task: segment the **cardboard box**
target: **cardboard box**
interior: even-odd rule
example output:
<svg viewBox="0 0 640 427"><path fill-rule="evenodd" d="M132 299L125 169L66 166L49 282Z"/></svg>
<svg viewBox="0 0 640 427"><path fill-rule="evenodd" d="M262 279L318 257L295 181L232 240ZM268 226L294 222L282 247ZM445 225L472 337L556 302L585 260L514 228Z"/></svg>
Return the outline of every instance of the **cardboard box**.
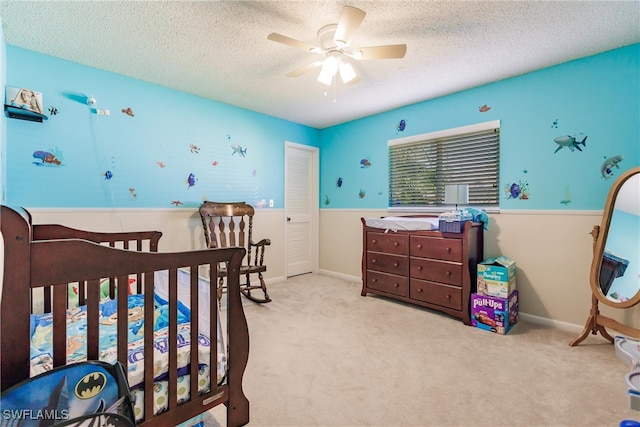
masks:
<svg viewBox="0 0 640 427"><path fill-rule="evenodd" d="M508 333L518 321L519 297L518 292L516 289L507 299L473 293L471 297L471 320L472 326L487 330L503 335Z"/></svg>
<svg viewBox="0 0 640 427"><path fill-rule="evenodd" d="M502 298L506 298L516 290L516 262L505 256L487 259L477 265L477 293L483 295L494 296Z"/></svg>

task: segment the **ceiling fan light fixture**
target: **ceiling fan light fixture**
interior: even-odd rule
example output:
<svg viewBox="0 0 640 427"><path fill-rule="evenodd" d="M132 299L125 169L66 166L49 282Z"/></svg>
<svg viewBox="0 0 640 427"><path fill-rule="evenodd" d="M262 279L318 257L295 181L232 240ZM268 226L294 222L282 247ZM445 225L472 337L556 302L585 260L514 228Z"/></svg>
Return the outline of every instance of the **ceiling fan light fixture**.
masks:
<svg viewBox="0 0 640 427"><path fill-rule="evenodd" d="M318 74L318 81L323 84L330 86L334 76L336 75L337 65L334 61L329 61L325 59L324 63L322 65L322 69L320 70L320 74Z"/></svg>
<svg viewBox="0 0 640 427"><path fill-rule="evenodd" d="M321 83L326 85L329 86L330 86L333 80L334 74L324 73L321 71L319 75L317 80Z"/></svg>
<svg viewBox="0 0 640 427"><path fill-rule="evenodd" d="M351 82L356 76L356 73L353 67L350 63L346 62L342 62L339 64L339 68L340 76L344 84Z"/></svg>
<svg viewBox="0 0 640 427"><path fill-rule="evenodd" d="M338 70L338 64L339 60L337 56L333 55L328 55L323 62L322 67L320 73L318 77L318 81L326 85L331 85L333 78L336 74Z"/></svg>
<svg viewBox="0 0 640 427"><path fill-rule="evenodd" d="M406 53L406 44L372 46L350 49L354 35L364 20L366 12L357 8L349 6L343 6L338 23L322 26L317 32L317 38L319 42L319 46L314 45L276 33L269 34L267 39L315 54L324 54L323 62L314 62L298 68L285 75L289 77L298 77L314 69L321 68L317 80L329 87L337 82L337 75L339 71L342 82L350 85L360 82L362 78L353 67L353 60L399 59L404 57Z"/></svg>

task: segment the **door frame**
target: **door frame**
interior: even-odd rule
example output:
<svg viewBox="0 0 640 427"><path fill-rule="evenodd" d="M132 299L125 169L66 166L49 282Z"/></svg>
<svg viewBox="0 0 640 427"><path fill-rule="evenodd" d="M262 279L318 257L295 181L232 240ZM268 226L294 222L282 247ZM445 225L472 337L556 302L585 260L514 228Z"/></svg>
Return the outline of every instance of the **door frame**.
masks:
<svg viewBox="0 0 640 427"><path fill-rule="evenodd" d="M311 272L316 274L319 269L319 171L319 148L285 140L284 161L284 207L282 220L284 224L284 268L285 278L289 277L287 260L288 248L287 207L287 168L288 164L287 159L288 149L292 148L309 152L311 156L312 169L310 174L311 184L311 193L310 197L311 203L311 228L310 232L311 238Z"/></svg>

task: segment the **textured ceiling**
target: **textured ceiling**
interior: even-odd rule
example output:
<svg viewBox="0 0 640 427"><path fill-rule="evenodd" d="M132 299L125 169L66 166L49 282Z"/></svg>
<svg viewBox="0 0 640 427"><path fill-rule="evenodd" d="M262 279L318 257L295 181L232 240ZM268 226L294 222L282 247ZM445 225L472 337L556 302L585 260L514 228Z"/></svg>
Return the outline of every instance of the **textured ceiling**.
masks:
<svg viewBox="0 0 640 427"><path fill-rule="evenodd" d="M636 1L323 1L17 1L0 0L0 10L7 44L54 56L318 128L322 128L413 103L426 100L597 53L640 42L640 3ZM323 57L267 40L268 33L275 32L316 45L316 32L323 25L337 22L344 4L357 7L368 13L352 41L352 47L407 43L407 53L404 59L358 61L355 65L363 80L353 85L324 86L316 81L317 71L295 78L285 77L286 73ZM77 88L85 93L91 88Z"/></svg>

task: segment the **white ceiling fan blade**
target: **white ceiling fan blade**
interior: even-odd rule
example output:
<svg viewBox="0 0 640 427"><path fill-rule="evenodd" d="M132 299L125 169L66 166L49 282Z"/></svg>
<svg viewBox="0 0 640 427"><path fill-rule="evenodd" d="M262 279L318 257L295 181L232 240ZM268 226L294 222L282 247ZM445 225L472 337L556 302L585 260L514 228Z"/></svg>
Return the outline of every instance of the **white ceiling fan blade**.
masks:
<svg viewBox="0 0 640 427"><path fill-rule="evenodd" d="M350 6L344 6L335 32L334 39L338 47L344 47L349 45L355 33L363 21L366 14L364 11Z"/></svg>
<svg viewBox="0 0 640 427"><path fill-rule="evenodd" d="M312 70L321 66L323 62L319 61L314 62L306 65L296 69L286 74L286 76L291 77L298 77Z"/></svg>
<svg viewBox="0 0 640 427"><path fill-rule="evenodd" d="M354 58L362 60L379 59L388 59L403 58L406 53L406 44L399 44L397 45L390 45L369 47L359 48L354 51L352 55Z"/></svg>
<svg viewBox="0 0 640 427"><path fill-rule="evenodd" d="M363 80L361 76L357 74L355 78L348 82L347 85L353 85Z"/></svg>
<svg viewBox="0 0 640 427"><path fill-rule="evenodd" d="M296 39L276 33L270 33L267 38L270 40L309 52L320 53L324 53L324 50L318 47Z"/></svg>

